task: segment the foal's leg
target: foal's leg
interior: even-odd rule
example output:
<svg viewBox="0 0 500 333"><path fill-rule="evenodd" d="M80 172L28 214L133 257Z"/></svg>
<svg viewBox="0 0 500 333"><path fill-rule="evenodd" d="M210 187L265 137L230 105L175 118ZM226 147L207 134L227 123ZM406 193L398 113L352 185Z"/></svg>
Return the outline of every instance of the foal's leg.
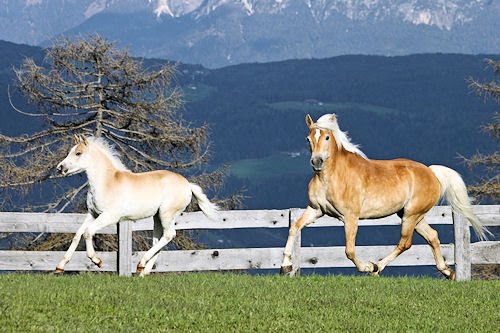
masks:
<svg viewBox="0 0 500 333"><path fill-rule="evenodd" d="M377 275L392 261L402 253L410 248L412 244L412 238L415 227L423 218L423 215L413 215L409 216L403 216L402 220L401 231L401 237L399 242L394 251L390 254L381 260L377 264L379 270L372 275Z"/></svg>
<svg viewBox="0 0 500 333"><path fill-rule="evenodd" d="M82 225L80 226L75 235L70 246L60 262L58 264L56 267L55 273L63 273L65 265L70 261L75 251L84 232L89 225L95 220L92 215L88 213L86 216L84 221Z"/></svg>
<svg viewBox="0 0 500 333"><path fill-rule="evenodd" d="M304 227L309 224L310 224L323 215L321 211L308 206L303 214L295 223L290 226L288 239L285 248L283 255L283 261L281 267L280 274L289 274L292 270L292 251L294 244L295 238L298 232Z"/></svg>
<svg viewBox="0 0 500 333"><path fill-rule="evenodd" d="M161 249L166 245L175 237L176 233L174 226L175 219L183 210L171 212L173 211L160 212L161 224L163 228L163 232L161 237L156 244L153 245L152 248L145 253L138 264L137 268L137 272L142 276L148 275L152 265L149 267L149 271L145 271L146 265L154 256L158 254Z"/></svg>
<svg viewBox="0 0 500 333"><path fill-rule="evenodd" d="M351 260L355 265L360 272L370 272L368 273L376 272L378 269L374 263L370 262L363 262L358 259L355 254L355 241L358 228L358 216L348 216L345 220L344 224L346 243L345 251L347 258Z"/></svg>
<svg viewBox="0 0 500 333"><path fill-rule="evenodd" d="M156 245L163 234L163 227L161 223L161 220L158 213L154 215L153 219L154 223L153 232L153 237L152 246ZM148 275L151 271L159 255L160 251L158 251L146 264L144 270L144 275Z"/></svg>
<svg viewBox="0 0 500 333"><path fill-rule="evenodd" d="M446 265L445 261L441 252L440 246L440 242L438 238L438 232L431 227L424 219L416 225L415 229L427 242L431 246L438 270L448 279L453 280L455 279L455 272Z"/></svg>
<svg viewBox="0 0 500 333"><path fill-rule="evenodd" d="M93 237L97 231L109 225L115 224L119 222L120 217L113 214L104 212L95 219L95 221L88 226L83 235L86 243L87 256L91 259L91 261L95 264L100 268L101 268L103 264L101 259L97 257L95 250L93 246L93 240L92 242Z"/></svg>

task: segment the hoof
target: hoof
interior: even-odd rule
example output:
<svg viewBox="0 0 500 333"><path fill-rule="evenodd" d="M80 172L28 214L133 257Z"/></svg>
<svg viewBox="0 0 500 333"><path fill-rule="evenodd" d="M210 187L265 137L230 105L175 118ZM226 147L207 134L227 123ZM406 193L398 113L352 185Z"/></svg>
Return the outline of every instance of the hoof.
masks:
<svg viewBox="0 0 500 333"><path fill-rule="evenodd" d="M292 266L290 265L288 266L282 266L280 270L280 275L290 275L290 274L292 271Z"/></svg>
<svg viewBox="0 0 500 333"><path fill-rule="evenodd" d="M145 267L141 266L137 266L136 272L141 274L142 276L143 274L143 270L144 272Z"/></svg>
<svg viewBox="0 0 500 333"><path fill-rule="evenodd" d="M455 271L454 271L450 269L450 274L447 276L445 277L449 280L453 280L452 281L456 280L456 275Z"/></svg>
<svg viewBox="0 0 500 333"><path fill-rule="evenodd" d="M371 273L377 273L378 276L378 274L379 268L377 264L372 262L371 262L373 266L373 269Z"/></svg>
<svg viewBox="0 0 500 333"><path fill-rule="evenodd" d="M103 264L102 260L98 258L98 262L95 262L92 260L93 263L100 268L102 268Z"/></svg>
<svg viewBox="0 0 500 333"><path fill-rule="evenodd" d="M55 271L53 273L57 275L63 274L64 273L64 269L58 268L56 267Z"/></svg>

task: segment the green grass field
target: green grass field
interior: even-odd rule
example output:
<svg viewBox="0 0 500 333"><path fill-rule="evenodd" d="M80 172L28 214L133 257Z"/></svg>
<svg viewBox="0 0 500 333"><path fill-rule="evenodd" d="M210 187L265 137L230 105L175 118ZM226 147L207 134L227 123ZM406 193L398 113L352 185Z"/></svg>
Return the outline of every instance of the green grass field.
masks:
<svg viewBox="0 0 500 333"><path fill-rule="evenodd" d="M87 274L68 276L34 275L20 274L0 275L0 332L106 331L111 332L163 331L198 332L327 332L338 331L361 332L369 331L392 332L498 332L500 325L500 280L486 281L455 282L422 278L386 278L323 276L305 276L292 279L278 276L256 276L213 273L158 275L145 278L127 278L104 274Z"/></svg>

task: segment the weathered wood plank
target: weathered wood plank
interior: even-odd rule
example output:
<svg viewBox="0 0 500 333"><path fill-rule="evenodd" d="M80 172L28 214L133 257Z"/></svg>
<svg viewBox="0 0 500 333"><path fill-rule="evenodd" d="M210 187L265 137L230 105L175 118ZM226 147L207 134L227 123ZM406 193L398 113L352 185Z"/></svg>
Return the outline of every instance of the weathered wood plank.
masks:
<svg viewBox="0 0 500 333"><path fill-rule="evenodd" d="M176 226L177 230L186 229L223 229L246 228L288 228L288 216L291 215L291 220L296 221L302 213L303 209L284 210L251 210L221 211L217 221L211 221L200 212L184 213L178 218ZM13 212L0 212L0 232L41 232L64 233L74 233L83 222L85 214L61 213L35 213ZM480 205L472 207L484 225L491 226L500 226L500 205ZM450 206L435 206L428 214L426 218L429 224L452 224ZM394 215L383 219L365 220L359 220L359 226L394 225L400 225L400 219ZM329 217L323 217L309 227L336 226L343 226L342 222ZM133 222L133 230L152 230L153 226L152 217ZM116 234L117 226L113 225L105 228L100 233Z"/></svg>
<svg viewBox="0 0 500 333"><path fill-rule="evenodd" d="M283 248L222 249L173 251L162 251L157 263L156 272L194 271L216 270L251 269L279 269L281 262ZM42 252L24 251L0 251L0 262L3 270L51 271L63 255L65 251L46 251ZM301 260L300 264L301 268L355 267L346 257L344 246L335 247L302 247L301 252ZM101 270L91 263L84 251L78 251L66 267L66 271L116 271L117 265L117 252L99 252L98 255L105 264ZM390 266L402 266L435 265L434 259L430 248L426 245L415 245L392 262ZM480 242L472 244L472 263L499 263L500 242ZM391 252L395 246L356 246L357 255L364 260L376 261ZM453 265L453 244L442 245L443 254L448 264ZM144 252L134 252L132 258L132 272L137 264Z"/></svg>
<svg viewBox="0 0 500 333"><path fill-rule="evenodd" d="M49 213L30 213L8 212L0 212L0 232L34 232L57 233L75 233L83 222L86 214L60 213L55 214ZM116 234L117 229L116 225L111 225L97 232L100 234Z"/></svg>
<svg viewBox="0 0 500 333"><path fill-rule="evenodd" d="M0 251L0 256L1 270L20 271L50 271L54 270L57 264L66 252L62 251ZM84 251L77 251L70 262L65 267L65 271L117 271L117 252L98 252L98 256L103 260L103 267L99 268L88 259Z"/></svg>
<svg viewBox="0 0 500 333"><path fill-rule="evenodd" d="M301 268L316 268L339 267L355 267L353 263L345 256L345 246L336 246L334 247L304 247L301 249L302 253ZM389 266L407 266L430 265L435 265L435 261L431 249L428 245L415 245L406 251L393 261ZM390 253L394 250L394 246L356 246L356 253L357 257L364 261L369 261L376 262ZM453 248L452 244L442 245L443 256L448 264L453 264Z"/></svg>
<svg viewBox="0 0 500 333"><path fill-rule="evenodd" d="M473 211L478 217L483 224L487 226L500 226L500 205L473 205Z"/></svg>
<svg viewBox="0 0 500 333"><path fill-rule="evenodd" d="M247 228L287 228L289 219L289 209L283 210L250 210L220 211L218 220L214 221L209 219L201 212L197 212L183 213L176 221L176 230L189 229L224 229ZM74 233L83 222L85 214L72 214L60 213L56 214L44 213L22 213L0 212L0 232L36 232L59 233ZM134 221L132 228L135 231L153 229L153 217ZM117 226L113 225L101 230L97 233L116 234Z"/></svg>
<svg viewBox="0 0 500 333"><path fill-rule="evenodd" d="M209 219L201 212L182 213L177 219L175 223L176 230L189 229L225 229L248 228L287 228L289 225L289 209L282 210L245 210L219 211L218 218L214 221ZM133 228L134 231L141 230L153 230L153 220L151 218L135 222Z"/></svg>
<svg viewBox="0 0 500 333"><path fill-rule="evenodd" d="M478 242L470 244L471 248L471 260L472 264L500 264L500 241L484 241L482 242Z"/></svg>
<svg viewBox="0 0 500 333"><path fill-rule="evenodd" d="M162 251L159 256L153 272L169 272L192 271L207 271L230 270L259 269L279 269L283 248L248 248L246 249L221 249L199 250L167 251ZM144 253L145 252L136 252L133 256L133 269L135 273L135 267Z"/></svg>
<svg viewBox="0 0 500 333"><path fill-rule="evenodd" d="M0 223L9 222L41 223L51 224L60 222L71 223L82 223L86 214L70 213L44 213L22 212L0 212Z"/></svg>
<svg viewBox="0 0 500 333"><path fill-rule="evenodd" d="M430 224L452 224L451 208L448 206L436 206L426 214L426 221ZM396 215L392 215L384 218L376 219L359 220L359 226L367 226L390 225L401 225L401 219ZM323 216L312 224L308 225L308 227L324 227L343 226L343 223L337 219L327 216ZM291 209L291 220L296 221L303 213L305 209Z"/></svg>
<svg viewBox="0 0 500 333"><path fill-rule="evenodd" d="M218 270L249 269L255 268L266 269L280 268L283 248L248 248L246 249L221 249L177 251L162 251L157 262L156 272L192 271ZM354 267L353 263L345 257L345 247L302 247L301 252L300 268ZM415 245L392 262L390 266L404 266L435 265L434 257L429 246L425 245ZM356 249L358 256L366 260L377 261L392 251L395 246L358 246ZM442 245L443 254L448 264L453 264L453 245ZM135 252L132 261L134 266L137 264L144 252Z"/></svg>

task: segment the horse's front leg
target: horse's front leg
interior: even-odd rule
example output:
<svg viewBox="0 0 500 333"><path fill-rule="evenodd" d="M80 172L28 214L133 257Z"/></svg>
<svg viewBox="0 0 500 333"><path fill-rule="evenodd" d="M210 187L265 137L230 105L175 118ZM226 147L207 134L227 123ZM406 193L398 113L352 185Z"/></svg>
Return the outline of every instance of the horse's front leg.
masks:
<svg viewBox="0 0 500 333"><path fill-rule="evenodd" d="M105 227L119 222L120 217L114 214L104 212L92 223L90 224L84 232L83 236L85 240L86 244L86 249L88 258L95 264L100 268L101 268L103 264L101 259L97 257L95 250L93 246L93 237L97 231Z"/></svg>
<svg viewBox="0 0 500 333"><path fill-rule="evenodd" d="M76 233L69 248L61 260L56 267L55 273L63 273L64 271L65 266L71 259L75 251L84 232L87 228L94 220L93 216L92 215L88 213L85 218L84 222L83 223L79 228Z"/></svg>
<svg viewBox="0 0 500 333"><path fill-rule="evenodd" d="M352 261L360 272L366 272L374 274L378 273L378 269L377 265L371 262L363 262L359 260L356 256L355 251L355 243L358 227L358 222L359 216L354 215L350 215L345 217L344 224L346 243L345 252L348 259Z"/></svg>
<svg viewBox="0 0 500 333"><path fill-rule="evenodd" d="M296 236L299 231L304 227L312 223L317 219L323 215L322 211L308 206L303 214L295 223L290 226L288 239L285 248L283 255L283 259L280 272L282 274L290 274L292 271L292 252Z"/></svg>

